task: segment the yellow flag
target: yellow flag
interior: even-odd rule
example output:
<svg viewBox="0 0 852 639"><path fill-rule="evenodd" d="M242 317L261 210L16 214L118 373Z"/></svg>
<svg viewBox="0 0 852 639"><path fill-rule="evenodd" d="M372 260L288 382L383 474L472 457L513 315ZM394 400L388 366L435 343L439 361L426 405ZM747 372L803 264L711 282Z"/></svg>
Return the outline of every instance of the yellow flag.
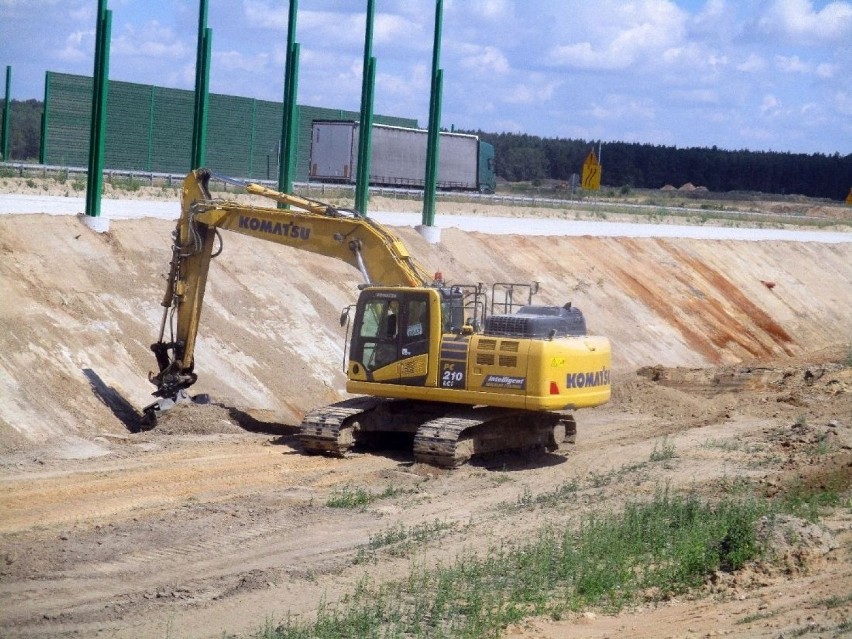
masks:
<svg viewBox="0 0 852 639"><path fill-rule="evenodd" d="M583 165L582 178L582 188L589 190L599 190L601 181L601 172L602 168L593 150L592 150L587 157Z"/></svg>
<svg viewBox="0 0 852 639"><path fill-rule="evenodd" d="M846 198L846 204L851 205L852 205L852 188L850 188L850 191Z"/></svg>

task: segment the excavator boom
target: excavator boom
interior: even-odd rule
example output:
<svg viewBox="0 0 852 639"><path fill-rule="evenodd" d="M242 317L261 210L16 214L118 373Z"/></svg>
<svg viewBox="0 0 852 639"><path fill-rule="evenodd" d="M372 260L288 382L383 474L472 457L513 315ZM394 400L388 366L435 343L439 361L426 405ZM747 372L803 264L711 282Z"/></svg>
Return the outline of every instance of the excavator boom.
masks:
<svg viewBox="0 0 852 639"><path fill-rule="evenodd" d="M162 304L165 308L158 342L152 345L160 370L149 378L157 387L156 396L167 398L192 385L196 379L194 372L194 351L210 263L218 230L222 229L342 260L360 271L366 283L396 286L429 286L431 281L425 269L410 255L405 246L394 234L368 218L351 211L340 210L324 203L275 191L258 184L248 183L245 187L247 192L270 199L287 208L252 206L233 201L212 199L208 186L212 174L205 168L189 173L183 183L181 213L175 233L168 282ZM175 327L166 340L166 328Z"/></svg>

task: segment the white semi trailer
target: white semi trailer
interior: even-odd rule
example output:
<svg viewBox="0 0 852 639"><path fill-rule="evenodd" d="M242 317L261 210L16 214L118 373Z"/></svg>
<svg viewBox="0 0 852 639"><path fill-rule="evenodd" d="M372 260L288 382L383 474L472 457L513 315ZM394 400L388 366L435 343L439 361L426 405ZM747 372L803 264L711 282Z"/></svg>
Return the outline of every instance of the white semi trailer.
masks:
<svg viewBox="0 0 852 639"><path fill-rule="evenodd" d="M374 124L372 132L370 171L370 183L377 185L424 188L428 131L427 130ZM493 193L495 187L493 147L475 135L441 132L439 145L437 188L447 190L476 190ZM311 181L355 183L357 177L358 157L359 123L351 121L313 121L309 174Z"/></svg>

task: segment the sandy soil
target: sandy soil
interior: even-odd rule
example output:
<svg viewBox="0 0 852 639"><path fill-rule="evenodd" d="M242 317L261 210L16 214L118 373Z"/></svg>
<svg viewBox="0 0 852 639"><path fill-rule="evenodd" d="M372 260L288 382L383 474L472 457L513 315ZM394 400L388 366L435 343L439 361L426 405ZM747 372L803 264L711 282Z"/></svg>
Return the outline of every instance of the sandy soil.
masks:
<svg viewBox="0 0 852 639"><path fill-rule="evenodd" d="M427 564L533 533L545 523L571 522L581 514L649 496L662 486L716 496L745 486L770 497L795 485L845 487L845 504L828 513L818 534L775 540L776 562L716 576L692 597L638 606L614 616L592 609L563 620L532 619L506 630L506 637L833 637L852 616L852 514L848 501L852 473L852 313L852 246L804 243L499 237L448 231L439 246L429 246L411 229L400 233L419 259L453 281L542 281L541 303L573 301L585 311L591 329L613 339L616 371L614 400L604 408L578 412L578 443L568 452L487 459L451 472L414 465L406 449L384 450L336 459L301 455L294 431L305 411L343 396L343 334L337 323L338 310L353 300L358 278L347 266L230 236L212 270L198 353L199 392L211 393L213 404L174 410L153 432L131 433L151 390L145 376L154 363L147 346L156 338L171 224L160 220L114 221L108 234L95 235L74 219L12 215L0 220L0 591L0 635L11 637L219 637L223 631L245 634L288 613L309 616L323 598L333 601L348 593L366 572L380 580L406 576L412 561ZM371 535L441 521L443 531L412 547L367 551ZM349 486L388 495L361 509L329 508L327 500ZM575 479L580 487L572 501L517 509L524 496L545 494ZM669 459L652 461L652 452L664 443L677 453Z"/></svg>

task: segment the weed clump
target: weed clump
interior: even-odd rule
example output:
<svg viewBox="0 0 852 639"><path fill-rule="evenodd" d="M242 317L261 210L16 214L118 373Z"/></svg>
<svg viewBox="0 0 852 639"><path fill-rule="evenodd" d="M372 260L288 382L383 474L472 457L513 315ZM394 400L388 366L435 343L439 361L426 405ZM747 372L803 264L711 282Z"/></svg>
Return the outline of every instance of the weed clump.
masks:
<svg viewBox="0 0 852 639"><path fill-rule="evenodd" d="M545 527L531 540L491 548L483 557L467 552L447 565L431 569L414 566L406 579L377 585L365 577L352 594L337 604L322 604L314 621L306 622L290 619L274 628L266 627L259 636L269 639L315 638L353 636L392 637L497 637L508 624L536 614L560 618L567 612L594 606L613 611L638 600L661 599L701 586L717 571L734 571L760 556L763 551L755 523L770 510L767 501L729 499L713 505L693 496L678 497L661 490L651 502L630 504L620 513L590 515L575 525ZM395 543L415 532L402 530L374 542L379 545ZM347 500L358 501L358 493L349 493ZM426 537L442 532L429 528Z"/></svg>

